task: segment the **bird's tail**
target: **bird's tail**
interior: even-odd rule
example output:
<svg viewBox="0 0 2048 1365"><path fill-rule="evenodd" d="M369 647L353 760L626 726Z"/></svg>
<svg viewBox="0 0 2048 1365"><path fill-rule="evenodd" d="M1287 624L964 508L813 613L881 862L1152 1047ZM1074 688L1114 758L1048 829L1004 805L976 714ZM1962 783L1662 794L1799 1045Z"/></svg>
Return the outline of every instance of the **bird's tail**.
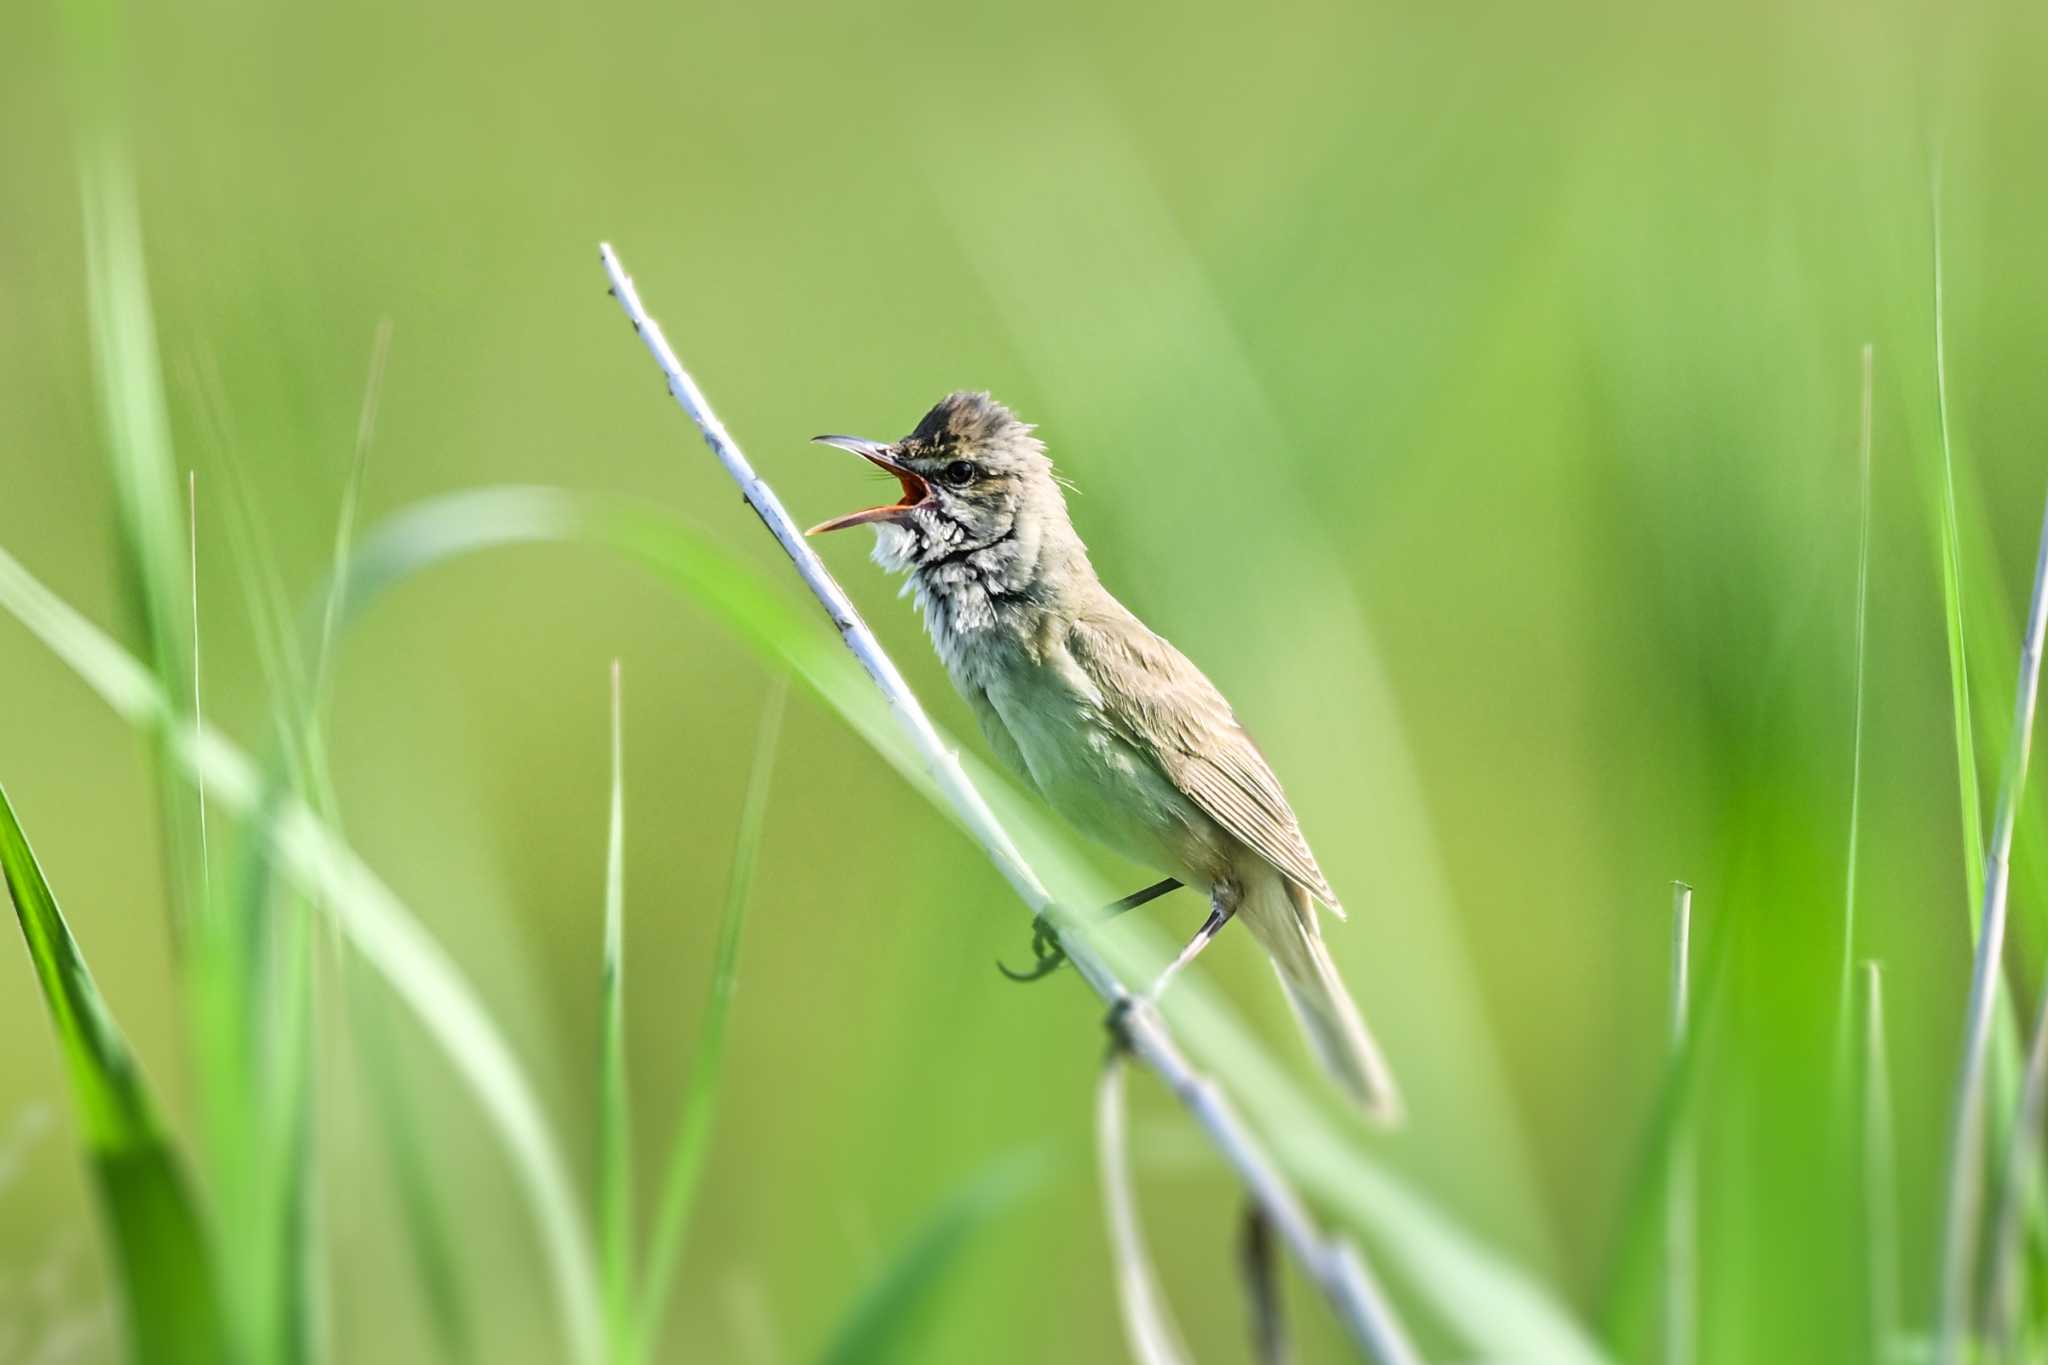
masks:
<svg viewBox="0 0 2048 1365"><path fill-rule="evenodd" d="M1405 1110L1392 1073L1337 972L1323 942L1315 916L1315 907L1305 891L1278 875L1258 880L1248 891L1239 912L1270 957L1308 1042L1322 1065L1371 1120L1390 1127L1400 1124Z"/></svg>

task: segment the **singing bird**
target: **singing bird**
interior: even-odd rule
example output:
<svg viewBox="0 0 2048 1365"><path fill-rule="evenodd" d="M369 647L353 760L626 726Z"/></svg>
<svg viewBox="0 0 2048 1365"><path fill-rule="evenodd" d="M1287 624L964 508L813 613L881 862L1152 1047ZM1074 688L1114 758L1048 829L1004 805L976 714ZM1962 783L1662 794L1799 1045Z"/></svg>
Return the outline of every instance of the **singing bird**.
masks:
<svg viewBox="0 0 2048 1365"><path fill-rule="evenodd" d="M815 440L859 455L900 481L901 500L823 522L811 534L870 524L877 532L874 559L886 572L904 573L938 654L996 752L1078 830L1211 896L1211 914L1171 970L1192 959L1231 918L1242 918L1271 959L1316 1057L1368 1116L1391 1124L1402 1109L1391 1073L1326 951L1316 903L1343 914L1271 769L1215 685L1173 645L1152 631L1103 586L1070 519L1060 481L1034 430L984 392L955 392L934 406L907 437L888 443L832 434Z"/></svg>

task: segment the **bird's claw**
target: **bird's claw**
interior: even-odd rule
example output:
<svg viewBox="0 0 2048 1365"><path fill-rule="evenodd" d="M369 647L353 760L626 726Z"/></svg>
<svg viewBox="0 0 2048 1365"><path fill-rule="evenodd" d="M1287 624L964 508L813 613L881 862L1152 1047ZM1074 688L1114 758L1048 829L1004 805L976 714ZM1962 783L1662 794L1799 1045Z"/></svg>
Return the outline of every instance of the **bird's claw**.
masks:
<svg viewBox="0 0 2048 1365"><path fill-rule="evenodd" d="M996 966L1005 977L1014 982L1027 983L1040 980L1059 968L1067 959L1065 951L1061 945L1056 931L1043 913L1034 916L1032 946L1035 961L1032 967L1024 971L1014 971L998 959Z"/></svg>

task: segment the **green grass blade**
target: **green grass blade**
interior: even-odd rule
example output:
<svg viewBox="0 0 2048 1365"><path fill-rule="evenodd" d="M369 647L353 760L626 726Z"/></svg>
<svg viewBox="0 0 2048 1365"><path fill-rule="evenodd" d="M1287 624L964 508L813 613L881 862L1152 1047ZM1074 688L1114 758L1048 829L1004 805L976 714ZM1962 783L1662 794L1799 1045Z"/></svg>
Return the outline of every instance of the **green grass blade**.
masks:
<svg viewBox="0 0 2048 1365"><path fill-rule="evenodd" d="M372 1102L371 1109L399 1201L402 1221L441 1360L466 1362L477 1358L475 1327L438 1178L433 1169L431 1146L418 1120L403 1051L385 1002L347 954L338 954L338 971L353 1042ZM325 737L341 603L339 587L347 578L390 353L392 325L388 318L380 321L374 335L350 463L332 544L330 585L320 605L317 645L310 666L294 667L289 718L283 728L303 799L333 831L344 830ZM280 593L276 594L277 652L298 666L293 614Z"/></svg>
<svg viewBox="0 0 2048 1365"><path fill-rule="evenodd" d="M628 1359L633 1291L632 1239L634 1234L632 1214L633 1182L630 1111L627 1087L623 999L623 848L624 805L621 667L615 659L611 668L611 783L604 897L598 1164L601 1271L604 1285L608 1353L615 1362Z"/></svg>
<svg viewBox="0 0 2048 1365"><path fill-rule="evenodd" d="M213 1256L185 1173L156 1117L142 1077L95 984L4 791L0 789L0 865L58 1036L113 1246L132 1360L149 1365L209 1365L234 1358L213 1269Z"/></svg>
<svg viewBox="0 0 2048 1365"><path fill-rule="evenodd" d="M1975 1287L1975 1257L1979 1241L1985 1132L1985 1074L2002 982L2001 966L2013 832L2026 787L2044 641L2048 634L2048 510L2044 510L2031 597L2020 652L2013 716L2003 781L1985 867L1981 938L1973 966L1962 1061L1957 1084L1942 1229L1937 1359L1946 1364L1962 1358L1970 1296Z"/></svg>
<svg viewBox="0 0 2048 1365"><path fill-rule="evenodd" d="M1661 1356L1666 1365L1688 1365L1697 1357L1698 1305L1697 1153L1690 1114L1681 1109L1668 1153L1669 1169L1665 1192L1663 1264L1664 1349ZM1673 882L1673 930L1670 966L1672 1022L1671 1039L1673 1067L1681 1065L1688 1051L1694 1026L1691 999L1691 920L1693 888L1682 882Z"/></svg>
<svg viewBox="0 0 2048 1365"><path fill-rule="evenodd" d="M646 1361L658 1339L715 1123L724 1074L725 1038L738 976L739 951L748 910L787 695L787 686L778 680L765 703L735 843L710 992L667 1161L656 1221L652 1235L645 1300L635 1338L633 1359Z"/></svg>
<svg viewBox="0 0 2048 1365"><path fill-rule="evenodd" d="M1945 334L1945 298L1939 175L1932 189L1932 270L1935 378L1942 472L1939 524L1944 622L1947 641L1967 883L1966 890L1973 944L1982 927L1975 913L1984 875L1983 815L1971 714L1963 591L1962 551L1957 509L1956 483L1948 397Z"/></svg>
<svg viewBox="0 0 2048 1365"><path fill-rule="evenodd" d="M1880 964L1865 962L1861 1159L1865 1226L1867 1300L1871 1357L1876 1365L1889 1365L1895 1359L1901 1324L1899 1305L1900 1268L1893 1102L1889 1070Z"/></svg>
<svg viewBox="0 0 2048 1365"><path fill-rule="evenodd" d="M1873 512L1872 475L1873 346L1866 344L1861 351L1861 387L1859 431L1859 540L1855 621L1855 647L1851 777L1846 850L1842 961L1838 1005L1838 1029L1845 1058L1853 1008L1852 966L1856 948L1856 899L1864 749L1869 578Z"/></svg>
<svg viewBox="0 0 2048 1365"><path fill-rule="evenodd" d="M825 1349L816 1357L818 1365L894 1365L908 1358L926 1323L940 1288L976 1234L1024 1195L1039 1178L1040 1162L1028 1153L1002 1158L971 1178L903 1242L881 1274L855 1300Z"/></svg>
<svg viewBox="0 0 2048 1365"><path fill-rule="evenodd" d="M234 877L204 882L200 913L187 937L186 982L205 1117L210 1179L220 1232L221 1272L226 1301L246 1358L287 1364L312 1360L317 1352L318 1254L312 1174L314 1133L309 961L302 913L295 903L277 899L269 852L259 835L244 829Z"/></svg>
<svg viewBox="0 0 2048 1365"><path fill-rule="evenodd" d="M375 983L358 971L348 972L344 987L353 1039L357 1047L399 1203L400 1212L436 1346L435 1359L459 1365L479 1359L475 1330L454 1241L442 1212L441 1189L429 1158L432 1139L419 1122L401 1061L403 1054L391 1015L372 991Z"/></svg>
<svg viewBox="0 0 2048 1365"><path fill-rule="evenodd" d="M81 159L87 285L97 388L119 515L124 584L144 630L150 662L176 713L192 714L193 647L184 613L189 592L178 482L171 444L132 178L111 139L96 146ZM181 933L200 891L203 877L195 796L178 782L161 752L156 774L164 831L167 890L175 930Z"/></svg>
<svg viewBox="0 0 2048 1365"><path fill-rule="evenodd" d="M595 1261L557 1140L513 1051L456 965L389 888L301 800L281 799L264 827L282 870L313 903L338 922L349 941L413 1009L473 1091L504 1144L537 1223L561 1309L570 1360L593 1361L600 1351L599 1293ZM146 733L166 735L173 758L192 781L204 783L220 807L248 819L269 810L265 786L254 763L214 731L181 723L147 669L0 551L0 603L70 666L119 714Z"/></svg>
<svg viewBox="0 0 2048 1365"><path fill-rule="evenodd" d="M332 557L333 573L322 610L320 638L313 672L315 708L324 708L331 677L336 632L341 607L339 586L346 581L346 569L354 548L355 531L376 424L393 328L388 318L379 322L373 343L369 372L359 413L353 456L336 525Z"/></svg>

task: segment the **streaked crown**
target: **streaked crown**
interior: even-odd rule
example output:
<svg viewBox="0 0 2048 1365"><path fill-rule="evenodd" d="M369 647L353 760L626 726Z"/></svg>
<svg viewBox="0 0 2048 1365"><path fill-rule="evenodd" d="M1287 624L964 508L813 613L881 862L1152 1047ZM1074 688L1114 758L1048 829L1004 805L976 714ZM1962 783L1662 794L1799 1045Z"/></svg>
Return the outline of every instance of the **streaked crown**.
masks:
<svg viewBox="0 0 2048 1365"><path fill-rule="evenodd" d="M1033 435L1034 427L1019 420L1009 408L992 398L987 391L960 391L951 394L932 407L911 433L896 444L904 459L915 461L948 459L966 454L985 457L1008 455L1044 457L1044 445Z"/></svg>

